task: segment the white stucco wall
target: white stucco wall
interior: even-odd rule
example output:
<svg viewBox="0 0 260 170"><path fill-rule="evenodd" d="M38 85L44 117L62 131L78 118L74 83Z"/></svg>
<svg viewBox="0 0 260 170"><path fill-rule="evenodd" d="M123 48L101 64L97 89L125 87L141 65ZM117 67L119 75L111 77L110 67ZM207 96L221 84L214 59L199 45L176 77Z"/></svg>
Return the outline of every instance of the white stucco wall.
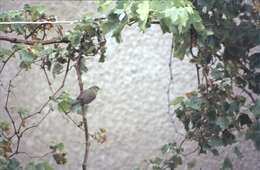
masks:
<svg viewBox="0 0 260 170"><path fill-rule="evenodd" d="M175 133L174 128L182 132L182 127L176 122L177 125L173 125L167 112L167 88L169 76L168 63L170 53L171 37L169 34L163 35L158 26L153 26L143 34L135 27L127 28L122 32L123 42L119 45L109 38L108 43L108 56L105 63L99 63L94 59L88 62L89 72L85 75L84 80L85 86L97 85L102 88L96 100L90 105L88 115L89 127L91 132L95 132L98 128L106 128L108 137L106 144L98 144L93 141L91 145L91 150L89 156L89 170L130 170L141 164L144 159L148 159L154 156L158 153L158 149L164 144L180 137ZM67 120L62 113L54 112L43 122L41 126L30 133L23 142L22 149L37 155L48 152L48 144L52 141L63 141L68 153L68 163L64 166L56 166L51 157L47 157L58 170L75 170L80 169L84 151L84 134L72 123ZM47 99L50 94L48 87L43 74L35 66L32 70L24 73L15 82L15 95L11 96L11 106L23 106L37 108L41 103ZM37 1L29 0L17 1L0 0L1 11L22 8L23 4L31 2L45 4L51 14L55 14L62 20L68 20L79 19L81 14L87 11L94 11L94 1ZM196 75L195 68L187 62L174 59L173 63L174 83L172 89L172 97L180 95L196 88ZM255 150L251 143L242 150L251 157L244 157L242 161L234 159L235 169L246 170L248 166L253 170L260 169L260 165L259 161L260 155ZM222 158L207 156L200 156L198 167L205 167L205 169L218 169L220 162ZM6 82L14 75L17 68L16 62L14 60L6 68L0 79ZM73 73L69 76L65 89L76 96L78 92L78 87L76 81L75 74ZM20 155L20 159L26 162L28 158ZM1 89L0 97L4 96L4 90ZM2 109L4 100L0 100L0 105ZM68 29L71 26L63 26ZM187 145L189 149L193 145ZM0 45L6 45L2 43Z"/></svg>

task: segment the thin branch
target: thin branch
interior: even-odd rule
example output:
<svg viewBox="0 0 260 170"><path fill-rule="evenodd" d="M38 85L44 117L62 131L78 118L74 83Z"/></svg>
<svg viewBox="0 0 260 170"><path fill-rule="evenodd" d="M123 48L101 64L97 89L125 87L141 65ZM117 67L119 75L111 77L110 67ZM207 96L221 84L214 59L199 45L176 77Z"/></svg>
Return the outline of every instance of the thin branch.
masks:
<svg viewBox="0 0 260 170"><path fill-rule="evenodd" d="M44 45L48 45L58 43L69 43L70 41L66 39L56 38L55 38L48 40L27 40L15 38L3 36L0 36L0 41L6 41L12 43L22 43L28 45L40 44Z"/></svg>
<svg viewBox="0 0 260 170"><path fill-rule="evenodd" d="M90 144L89 141L89 137L88 126L86 110L85 111L84 103L81 103L81 111L82 119L85 135L85 148L84 159L82 164L82 168L83 170L87 170L87 165L89 149ZM76 63L75 68L78 80L78 84L80 92L80 94L82 94L84 90L84 86L83 82L80 68L83 56L83 54L82 56L83 51L80 51L78 55L77 64ZM85 49L81 46L85 45L83 44L85 36L84 34L83 37L81 39L81 45L80 49Z"/></svg>
<svg viewBox="0 0 260 170"><path fill-rule="evenodd" d="M42 159L47 156L53 153L53 151L51 151L39 156L34 156L36 155L33 156L26 152L22 151L21 151L16 154L23 154L30 158L31 159Z"/></svg>
<svg viewBox="0 0 260 170"><path fill-rule="evenodd" d="M1 74L9 60L12 58L17 51L18 50L14 50L8 57L6 60L2 61L3 63L3 64L0 70L0 74Z"/></svg>
<svg viewBox="0 0 260 170"><path fill-rule="evenodd" d="M172 34L172 42L171 49L171 53L169 57L169 64L168 62L169 73L170 77L169 75L169 80L167 92L168 109L168 113L170 116L171 108L171 86L173 82L173 78L172 63L172 59L174 56L174 37Z"/></svg>
<svg viewBox="0 0 260 170"><path fill-rule="evenodd" d="M44 65L44 59L42 62L41 68L42 68L46 79L49 87L52 93L53 91L54 93L52 86L52 84L47 73L46 69Z"/></svg>
<svg viewBox="0 0 260 170"><path fill-rule="evenodd" d="M81 22L83 21L78 20L75 20L71 21L21 21L5 22L0 22L0 25L4 25L17 24L32 24L37 25L41 24L39 25L44 24L72 24Z"/></svg>
<svg viewBox="0 0 260 170"><path fill-rule="evenodd" d="M67 62L66 70L61 84L59 88L54 92L52 96L49 97L49 98L42 106L39 110L39 111L36 112L30 115L29 115L23 119L25 120L36 115L41 113L43 110L53 98L55 98L59 91L65 86L65 82L69 71L70 65L70 57Z"/></svg>
<svg viewBox="0 0 260 170"><path fill-rule="evenodd" d="M41 25L37 25L32 32L29 32L31 33L26 36L25 35L25 39L27 39L33 35L35 32L36 34L36 31L44 24L39 24Z"/></svg>
<svg viewBox="0 0 260 170"><path fill-rule="evenodd" d="M20 132L20 137L22 137L26 131L30 130L31 129L39 126L47 117L51 112L53 110L49 109L49 111L35 124L26 128Z"/></svg>
<svg viewBox="0 0 260 170"><path fill-rule="evenodd" d="M15 155L20 154L18 153L22 153L19 150L22 137L25 133L26 132L29 130L39 126L46 118L51 112L51 109L50 109L47 114L42 117L39 121L39 122L31 126L26 128L20 132L20 130L22 126L23 121L22 123L21 123L18 131L17 131L18 133L16 134L17 138L17 142L15 143L17 143L15 151L10 155L7 157L11 158Z"/></svg>
<svg viewBox="0 0 260 170"><path fill-rule="evenodd" d="M86 116L85 108L83 103L81 103L82 119L83 124L85 133L85 151L84 158L82 166L82 169L85 170L87 169L87 164L89 149L89 137L88 128L88 124ZM83 83L81 75L80 68L82 56L81 55L78 59L76 67L75 67L78 79L78 83L80 91L80 94L82 94L84 90Z"/></svg>
<svg viewBox="0 0 260 170"><path fill-rule="evenodd" d="M196 64L196 68L197 78L198 88L200 85L200 74L199 69L200 69L198 65L199 64Z"/></svg>
<svg viewBox="0 0 260 170"><path fill-rule="evenodd" d="M12 124L14 130L14 134L17 135L18 134L15 122L12 116L11 115L11 114L8 107L9 98L11 91L12 81L10 80L9 82L7 95L5 105L5 110Z"/></svg>
<svg viewBox="0 0 260 170"><path fill-rule="evenodd" d="M167 112L169 116L172 123L175 124L175 121L172 115L171 114L171 86L173 83L173 72L172 65L174 54L174 37L172 34L172 36L171 53L169 57L168 67L169 69L169 80L167 92L167 98L168 110ZM179 132L178 132L177 128L174 127L174 129L175 133L181 135L179 136L184 136L184 134L183 134Z"/></svg>
<svg viewBox="0 0 260 170"><path fill-rule="evenodd" d="M197 148L196 147L193 151L186 153L185 153L181 155L185 157L190 155L194 153L199 150L200 147L198 145Z"/></svg>
<svg viewBox="0 0 260 170"><path fill-rule="evenodd" d="M81 124L75 121L69 114L65 114L65 117L69 120L75 125L76 125L76 127L80 128L78 129L85 131L83 130L85 129L81 128Z"/></svg>

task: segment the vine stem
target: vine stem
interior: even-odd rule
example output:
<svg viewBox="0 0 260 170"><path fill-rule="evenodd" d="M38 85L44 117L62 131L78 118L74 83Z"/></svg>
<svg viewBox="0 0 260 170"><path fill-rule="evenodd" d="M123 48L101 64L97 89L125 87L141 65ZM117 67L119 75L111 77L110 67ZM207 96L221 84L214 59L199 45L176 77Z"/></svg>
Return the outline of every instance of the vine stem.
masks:
<svg viewBox="0 0 260 170"><path fill-rule="evenodd" d="M27 45L31 45L38 44L47 45L59 43L64 43L66 44L70 42L69 40L65 39L58 38L54 38L49 40L32 40L13 38L12 37L0 36L0 40L2 41L6 41L12 43L22 43Z"/></svg>
<svg viewBox="0 0 260 170"><path fill-rule="evenodd" d="M85 150L84 157L82 165L82 170L87 170L87 165L89 150L90 143L89 142L89 133L88 126L87 115L86 110L84 106L84 103L81 103L81 112L84 131L85 139ZM84 90L84 86L82 78L81 69L81 64L83 57L82 53L84 52L82 51L80 51L78 55L78 56L75 67L76 72L78 81L79 91L80 89L80 94L82 94ZM83 43L85 35L84 35L81 40L81 46L83 46Z"/></svg>
<svg viewBox="0 0 260 170"><path fill-rule="evenodd" d="M87 116L85 108L83 103L81 103L81 110L82 120L84 128L85 136L85 149L84 158L82 166L82 169L85 170L87 169L87 164L89 149L89 138L88 127ZM77 63L75 67L78 80L78 85L80 90L80 94L82 94L84 90L84 87L80 70L80 68L82 56L79 56Z"/></svg>
<svg viewBox="0 0 260 170"><path fill-rule="evenodd" d="M174 54L174 44L175 46L174 39L174 35L172 35L171 52L169 58L168 66L169 70L169 80L167 92L167 100L168 108L167 112L170 118L170 120L174 126L174 129L175 133L181 136L183 136L185 135L180 132L179 132L175 126L175 121L171 114L171 86L173 83L173 71L172 66Z"/></svg>

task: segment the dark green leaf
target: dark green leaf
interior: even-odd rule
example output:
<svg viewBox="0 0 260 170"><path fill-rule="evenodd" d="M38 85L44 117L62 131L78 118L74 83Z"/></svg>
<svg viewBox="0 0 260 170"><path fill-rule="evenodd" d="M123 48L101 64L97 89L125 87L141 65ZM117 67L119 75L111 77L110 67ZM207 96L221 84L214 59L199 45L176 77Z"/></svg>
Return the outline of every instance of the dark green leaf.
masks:
<svg viewBox="0 0 260 170"><path fill-rule="evenodd" d="M176 106L183 102L185 98L182 96L178 96L180 97L176 97L171 104L174 106Z"/></svg>
<svg viewBox="0 0 260 170"><path fill-rule="evenodd" d="M260 100L258 99L257 98L255 105L251 107L252 114L253 112L256 117L260 117Z"/></svg>
<svg viewBox="0 0 260 170"><path fill-rule="evenodd" d="M197 162L196 159L193 160L187 163L187 168L188 170L192 170L196 165Z"/></svg>
<svg viewBox="0 0 260 170"><path fill-rule="evenodd" d="M63 65L59 63L55 63L52 70L53 77L56 78L56 75L61 74L63 69Z"/></svg>
<svg viewBox="0 0 260 170"><path fill-rule="evenodd" d="M222 166L221 170L233 170L233 166L231 160L227 157L226 157L222 165Z"/></svg>
<svg viewBox="0 0 260 170"><path fill-rule="evenodd" d="M243 156L241 152L237 146L236 145L233 149L233 151L239 159L242 159Z"/></svg>
<svg viewBox="0 0 260 170"><path fill-rule="evenodd" d="M49 164L47 161L33 161L29 163L28 163L25 169L26 170L54 170Z"/></svg>
<svg viewBox="0 0 260 170"><path fill-rule="evenodd" d="M195 110L199 110L201 106L202 101L201 100L200 98L196 96L193 96L186 101L185 102L185 106L188 107L189 107Z"/></svg>

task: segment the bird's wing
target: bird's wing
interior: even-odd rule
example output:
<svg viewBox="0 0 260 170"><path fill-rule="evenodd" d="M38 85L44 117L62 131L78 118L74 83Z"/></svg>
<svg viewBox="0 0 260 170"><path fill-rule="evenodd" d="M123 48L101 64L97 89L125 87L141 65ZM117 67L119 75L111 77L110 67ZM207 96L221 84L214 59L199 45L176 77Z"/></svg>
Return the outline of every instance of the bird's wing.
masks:
<svg viewBox="0 0 260 170"><path fill-rule="evenodd" d="M84 104L88 104L93 101L96 97L96 93L94 91L90 90L88 91L84 94L83 100Z"/></svg>

